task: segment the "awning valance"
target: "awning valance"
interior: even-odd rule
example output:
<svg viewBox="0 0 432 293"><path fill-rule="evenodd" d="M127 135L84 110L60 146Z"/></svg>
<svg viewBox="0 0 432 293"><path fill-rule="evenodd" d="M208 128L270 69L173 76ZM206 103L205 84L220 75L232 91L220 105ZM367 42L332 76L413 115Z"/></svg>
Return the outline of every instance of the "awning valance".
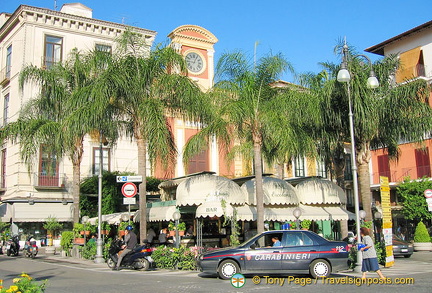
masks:
<svg viewBox="0 0 432 293"><path fill-rule="evenodd" d="M264 205L297 205L298 201L295 188L290 184L283 180L277 178L271 177L263 177ZM250 205L256 205L256 180L252 179L244 183L241 187L242 190L245 194L246 199L246 203Z"/></svg>
<svg viewBox="0 0 432 293"><path fill-rule="evenodd" d="M298 199L300 203L305 204L322 204L326 205L333 204L346 204L346 196L342 188L336 184L328 180L316 178L310 178L298 184L295 189L296 189Z"/></svg>
<svg viewBox="0 0 432 293"><path fill-rule="evenodd" d="M147 222L168 221L173 221L174 219L173 215L176 210L177 212L177 207L175 206L158 206L154 207L149 207L145 210L147 210ZM140 222L140 211L136 211L133 217L134 222Z"/></svg>
<svg viewBox="0 0 432 293"><path fill-rule="evenodd" d="M12 209L13 217L13 222L45 222L48 217L54 217L60 222L68 222L73 221L72 210L72 204L67 204L65 205L59 202L57 203L43 203L37 202L31 205L28 203L21 203L15 202Z"/></svg>
<svg viewBox="0 0 432 293"><path fill-rule="evenodd" d="M252 206L246 205L242 205L240 206L234 207L236 214L236 219L240 221L255 221L257 217L256 214L256 208Z"/></svg>
<svg viewBox="0 0 432 293"><path fill-rule="evenodd" d="M245 201L245 197L240 188L236 183L224 177L207 174L204 174L186 179L185 181L181 182L177 188L176 195L176 206L197 205L211 201L219 202L223 200L228 204L243 204Z"/></svg>
<svg viewBox="0 0 432 293"><path fill-rule="evenodd" d="M215 217L227 216L231 217L233 214L233 209L231 205L230 204L226 204L223 206L221 202L215 201L210 201L204 203L197 207L196 212L196 218L203 217L212 217L217 216Z"/></svg>
<svg viewBox="0 0 432 293"><path fill-rule="evenodd" d="M102 222L106 222L109 224L113 225L117 225L121 222L123 213L124 214L129 214L126 212L122 212L120 213L116 213L104 215L102 215ZM93 225L96 225L98 218L99 217L93 217L88 220L89 223Z"/></svg>
<svg viewBox="0 0 432 293"><path fill-rule="evenodd" d="M355 220L355 214L351 212L348 211L342 207L323 207L324 210L329 213L330 217L330 220L340 221L343 220Z"/></svg>

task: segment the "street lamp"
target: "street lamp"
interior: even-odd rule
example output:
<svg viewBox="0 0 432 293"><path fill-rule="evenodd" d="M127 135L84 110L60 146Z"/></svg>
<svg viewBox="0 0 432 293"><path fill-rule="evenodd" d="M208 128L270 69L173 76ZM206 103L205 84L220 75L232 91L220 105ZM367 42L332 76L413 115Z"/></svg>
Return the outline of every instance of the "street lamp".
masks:
<svg viewBox="0 0 432 293"><path fill-rule="evenodd" d="M361 225L364 224L364 220L366 216L366 211L362 210L360 210L359 213L360 219L361 221Z"/></svg>
<svg viewBox="0 0 432 293"><path fill-rule="evenodd" d="M299 231L300 229L300 224L299 219L302 213L301 209L297 207L293 210L293 214L296 219L296 226Z"/></svg>
<svg viewBox="0 0 432 293"><path fill-rule="evenodd" d="M344 44L342 51L343 55L342 61L341 68L338 73L337 78L338 81L347 84L347 89L349 108L349 124L350 128L351 148L351 160L353 180L354 202L355 206L356 224L357 241L359 242L360 232L360 219L359 206L358 183L357 172L356 153L353 116L351 97L350 84L351 77L348 68L348 47L345 39ZM372 68L372 63L370 59L365 55L360 54L352 57L364 57L368 62L370 66L370 74L367 83L367 88L375 88L379 86L379 83ZM359 270L360 269L362 260L361 253L357 253L357 260L356 269Z"/></svg>
<svg viewBox="0 0 432 293"><path fill-rule="evenodd" d="M102 211L102 197L103 167L103 138L102 131L100 131L99 134L99 143L100 141L99 150L99 163L98 186L98 235L96 243L96 254L94 262L97 263L103 263L105 262L103 256L103 241L101 237Z"/></svg>
<svg viewBox="0 0 432 293"><path fill-rule="evenodd" d="M178 248L179 248L179 242L180 244L179 237L179 232L178 230L179 220L181 216L180 212L177 210L173 213L173 217L175 221L175 238L176 236L175 243L175 247Z"/></svg>

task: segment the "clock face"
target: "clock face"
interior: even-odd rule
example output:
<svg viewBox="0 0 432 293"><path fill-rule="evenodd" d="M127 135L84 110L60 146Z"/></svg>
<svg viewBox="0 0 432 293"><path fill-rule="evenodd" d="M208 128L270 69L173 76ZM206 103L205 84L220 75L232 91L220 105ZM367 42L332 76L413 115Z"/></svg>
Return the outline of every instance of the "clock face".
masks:
<svg viewBox="0 0 432 293"><path fill-rule="evenodd" d="M189 52L185 57L186 62L188 70L194 73L200 72L203 68L204 66L204 62L201 56L198 54L194 52Z"/></svg>

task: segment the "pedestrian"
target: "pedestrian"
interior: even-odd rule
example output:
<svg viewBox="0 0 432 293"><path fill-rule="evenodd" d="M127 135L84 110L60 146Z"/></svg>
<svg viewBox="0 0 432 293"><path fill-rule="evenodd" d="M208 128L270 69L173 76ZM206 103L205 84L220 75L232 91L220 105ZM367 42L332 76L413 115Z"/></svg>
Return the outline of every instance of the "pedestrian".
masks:
<svg viewBox="0 0 432 293"><path fill-rule="evenodd" d="M363 258L362 265L362 279L366 279L366 272L373 271L377 273L381 279L385 279L385 278L379 268L379 266L376 252L372 238L368 235L370 234L369 229L365 227L361 227L360 232L362 239L362 243L364 246L359 250L363 252L362 253Z"/></svg>
<svg viewBox="0 0 432 293"><path fill-rule="evenodd" d="M160 246L161 245L165 245L167 241L167 228L163 228L160 232L159 238L158 238Z"/></svg>
<svg viewBox="0 0 432 293"><path fill-rule="evenodd" d="M156 234L153 228L151 227L150 227L147 232L147 236L146 238L149 244L152 244L153 242L153 240L156 236Z"/></svg>

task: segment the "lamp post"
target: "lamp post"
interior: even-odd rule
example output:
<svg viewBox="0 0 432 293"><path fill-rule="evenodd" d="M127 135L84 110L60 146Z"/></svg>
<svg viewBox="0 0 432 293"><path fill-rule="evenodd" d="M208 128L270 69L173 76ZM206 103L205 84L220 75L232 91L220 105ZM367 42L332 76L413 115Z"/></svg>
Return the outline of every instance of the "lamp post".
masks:
<svg viewBox="0 0 432 293"><path fill-rule="evenodd" d="M357 240L359 243L360 231L360 219L359 206L358 183L357 173L356 152L355 141L354 126L352 105L351 96L350 85L349 83L351 78L350 74L348 70L348 47L345 39L344 44L342 51L343 57L341 67L337 75L338 82L346 83L347 85L348 102L349 110L349 124L350 128L351 150L351 159L353 182L354 201L355 207L355 215ZM360 54L352 57L364 57L368 62L370 66L370 73L369 77L367 81L367 86L370 88L375 88L379 86L379 83L372 68L372 63L369 58L365 55ZM362 259L361 253L357 253L357 258L356 269L360 270Z"/></svg>
<svg viewBox="0 0 432 293"><path fill-rule="evenodd" d="M103 175L102 171L103 167L103 145L102 138L103 140L102 131L100 131L99 142L100 142L99 149L99 163L98 186L98 235L96 243L96 254L94 262L97 263L103 263L105 262L103 256L103 241L101 237L101 233L102 211L102 183Z"/></svg>
<svg viewBox="0 0 432 293"><path fill-rule="evenodd" d="M361 225L362 225L364 224L364 220L366 216L366 211L362 210L360 210L359 213Z"/></svg>
<svg viewBox="0 0 432 293"><path fill-rule="evenodd" d="M379 243L380 241L381 243L381 234L380 230L381 226L382 213L378 211L377 210L374 214L374 217L377 223L374 225L375 229L375 236Z"/></svg>
<svg viewBox="0 0 432 293"><path fill-rule="evenodd" d="M175 221L175 238L176 236L175 243L175 247L178 248L179 248L179 242L180 244L179 237L179 232L178 230L179 220L181 216L180 212L177 210L173 213L173 217Z"/></svg>
<svg viewBox="0 0 432 293"><path fill-rule="evenodd" d="M299 219L302 213L301 209L297 207L293 210L293 214L296 219L296 227L299 231L300 229L300 224Z"/></svg>

